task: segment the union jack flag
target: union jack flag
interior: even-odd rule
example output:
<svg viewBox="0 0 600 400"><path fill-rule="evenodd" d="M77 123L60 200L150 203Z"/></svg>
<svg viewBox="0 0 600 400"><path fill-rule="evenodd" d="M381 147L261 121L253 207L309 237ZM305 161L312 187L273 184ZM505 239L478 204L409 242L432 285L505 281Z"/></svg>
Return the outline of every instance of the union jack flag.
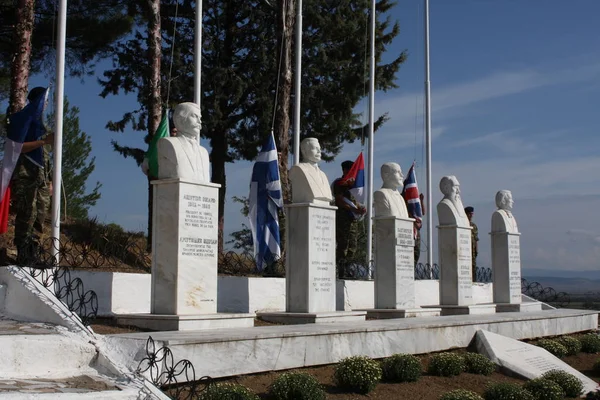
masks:
<svg viewBox="0 0 600 400"><path fill-rule="evenodd" d="M410 216L418 221L421 221L423 216L422 209L417 182L415 170L415 162L413 162L405 179L403 183L404 185L402 192L402 196L403 196L407 204L407 210Z"/></svg>

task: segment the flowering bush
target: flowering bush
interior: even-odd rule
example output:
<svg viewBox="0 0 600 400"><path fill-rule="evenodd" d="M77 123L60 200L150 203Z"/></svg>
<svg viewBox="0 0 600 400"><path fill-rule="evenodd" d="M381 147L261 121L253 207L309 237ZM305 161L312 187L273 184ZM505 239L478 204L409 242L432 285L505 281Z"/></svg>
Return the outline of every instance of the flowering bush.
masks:
<svg viewBox="0 0 600 400"><path fill-rule="evenodd" d="M465 367L464 359L460 355L451 353L440 353L432 356L430 360L428 368L428 372L433 375L440 376L455 376L459 374L464 371Z"/></svg>
<svg viewBox="0 0 600 400"><path fill-rule="evenodd" d="M484 375L489 375L493 373L496 369L496 365L492 361L486 357L480 354L474 353L467 353L463 355L465 367L465 371L470 373Z"/></svg>
<svg viewBox="0 0 600 400"><path fill-rule="evenodd" d="M385 380L392 382L416 382L420 377L422 368L420 360L415 356L408 354L396 354L382 361L383 376Z"/></svg>
<svg viewBox="0 0 600 400"><path fill-rule="evenodd" d="M458 389L446 393L441 396L438 400L484 400L481 396L474 392L462 389Z"/></svg>
<svg viewBox="0 0 600 400"><path fill-rule="evenodd" d="M259 400L259 397L247 388L241 385L231 384L210 384L205 391L200 397L201 400Z"/></svg>
<svg viewBox="0 0 600 400"><path fill-rule="evenodd" d="M566 394L561 387L556 383L552 381L545 379L541 378L537 378L529 381L524 385L524 389L531 393L532 397L536 400L562 400Z"/></svg>
<svg viewBox="0 0 600 400"><path fill-rule="evenodd" d="M567 349L567 355L575 355L581 352L582 346L581 341L578 339L574 337L568 336L564 336L556 340Z"/></svg>
<svg viewBox="0 0 600 400"><path fill-rule="evenodd" d="M557 357L560 358L564 357L568 352L567 348L555 340L547 339L541 339L535 344L538 346L546 350Z"/></svg>
<svg viewBox="0 0 600 400"><path fill-rule="evenodd" d="M381 379L382 375L382 370L378 362L367 357L361 356L353 356L342 360L335 368L334 379L339 387L358 393L365 394L373 390Z"/></svg>
<svg viewBox="0 0 600 400"><path fill-rule="evenodd" d="M596 333L590 333L580 337L580 341L582 345L582 351L588 353L596 353L600 352L600 336Z"/></svg>
<svg viewBox="0 0 600 400"><path fill-rule="evenodd" d="M484 400L534 400L531 394L526 390L520 386L516 384L510 383L498 383L490 386L486 389L483 395Z"/></svg>
<svg viewBox="0 0 600 400"><path fill-rule="evenodd" d="M547 379L553 381L559 385L564 391L567 397L579 397L583 391L583 384L581 380L574 376L564 371L558 370L552 370L543 374L541 378Z"/></svg>
<svg viewBox="0 0 600 400"><path fill-rule="evenodd" d="M316 378L306 373L299 372L285 373L276 378L270 387L269 391L273 399L278 400L324 400L326 397L325 393L322 387L319 383Z"/></svg>

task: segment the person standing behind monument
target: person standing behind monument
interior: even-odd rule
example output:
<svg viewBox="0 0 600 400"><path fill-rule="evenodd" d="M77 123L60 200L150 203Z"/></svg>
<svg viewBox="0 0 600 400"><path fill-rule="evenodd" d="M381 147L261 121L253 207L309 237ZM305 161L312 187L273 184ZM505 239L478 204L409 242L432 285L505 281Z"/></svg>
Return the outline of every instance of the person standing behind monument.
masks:
<svg viewBox="0 0 600 400"><path fill-rule="evenodd" d="M334 197L334 205L337 206L336 215L336 240L337 244L336 251L336 262L338 266L338 278L341 279L345 277L344 261L352 259L355 255L358 244L359 225L357 217L366 214L366 209L362 204L358 203L350 191L354 183L354 178L342 179L348 174L354 163L348 160L341 163L343 173L342 177L335 179L332 185L332 189Z"/></svg>
<svg viewBox="0 0 600 400"><path fill-rule="evenodd" d="M479 239L478 234L478 228L476 224L472 220L474 213L474 209L472 206L468 206L464 209L470 224L472 228L471 234L472 238L471 240L472 254L472 277L473 281L476 281L476 260L478 253L478 243Z"/></svg>

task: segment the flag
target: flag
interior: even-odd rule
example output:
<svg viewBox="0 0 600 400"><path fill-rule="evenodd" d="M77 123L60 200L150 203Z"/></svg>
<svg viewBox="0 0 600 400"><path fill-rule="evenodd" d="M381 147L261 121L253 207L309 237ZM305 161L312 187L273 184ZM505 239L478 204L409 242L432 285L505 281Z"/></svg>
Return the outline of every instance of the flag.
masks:
<svg viewBox="0 0 600 400"><path fill-rule="evenodd" d="M420 199L415 170L415 163L413 162L405 179L403 185L402 195L407 203L407 210L410 216L418 221L421 221L423 216L422 211L422 207Z"/></svg>
<svg viewBox="0 0 600 400"><path fill-rule="evenodd" d="M366 194L365 188L364 167L364 162L363 153L361 152L346 175L345 175L335 184L346 184L349 179L353 178L354 182L352 186L349 190L356 201L361 204L364 204L366 200L365 198ZM357 213L352 213L357 220L362 220L365 215ZM353 207L357 208L355 204L345 197L344 201Z"/></svg>
<svg viewBox="0 0 600 400"><path fill-rule="evenodd" d="M170 136L169 122L168 115L168 111L166 111L149 145L148 150L146 154L146 158L148 159L149 176L156 178L158 177L158 155L157 146L158 140L162 138L166 138Z"/></svg>
<svg viewBox="0 0 600 400"><path fill-rule="evenodd" d="M2 168L0 174L0 202L4 202L4 198L22 149L24 142L40 140L46 132L43 122L43 112L45 107L48 94L48 87L38 98L30 102L20 111L9 116L8 119L8 131L4 146L4 157L2 161ZM44 168L43 157L43 148L40 147L23 155L41 168Z"/></svg>
<svg viewBox="0 0 600 400"><path fill-rule="evenodd" d="M249 204L249 217L254 247L254 254L258 271L262 271L264 265L275 261L281 257L280 236L278 217L278 210L283 207L282 194L278 162L278 156L272 131L271 134L264 144L253 167L250 189Z"/></svg>

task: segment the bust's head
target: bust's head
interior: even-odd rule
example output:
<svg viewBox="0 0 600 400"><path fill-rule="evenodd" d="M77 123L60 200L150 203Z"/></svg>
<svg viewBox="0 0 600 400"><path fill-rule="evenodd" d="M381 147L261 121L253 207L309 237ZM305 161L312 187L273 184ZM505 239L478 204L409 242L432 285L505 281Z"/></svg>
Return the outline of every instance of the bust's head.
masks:
<svg viewBox="0 0 600 400"><path fill-rule="evenodd" d="M396 189L403 185L403 176L401 168L398 163L388 162L381 165L381 175L383 182L383 187L388 188Z"/></svg>
<svg viewBox="0 0 600 400"><path fill-rule="evenodd" d="M457 201L460 197L460 184L455 176L445 176L441 178L440 185L439 184L440 190L444 196L444 198L449 199L452 201Z"/></svg>
<svg viewBox="0 0 600 400"><path fill-rule="evenodd" d="M501 190L496 193L495 201L498 208L498 209L507 210L512 210L513 204L514 204L511 191L507 190Z"/></svg>
<svg viewBox="0 0 600 400"><path fill-rule="evenodd" d="M201 112L199 107L196 103L188 102L177 104L174 110L172 118L176 129L177 129L177 136L182 136L193 139L198 139L200 135L201 125Z"/></svg>
<svg viewBox="0 0 600 400"><path fill-rule="evenodd" d="M319 142L316 138L306 138L302 140L300 147L302 156L304 162L313 163L318 163L321 159L321 150Z"/></svg>

